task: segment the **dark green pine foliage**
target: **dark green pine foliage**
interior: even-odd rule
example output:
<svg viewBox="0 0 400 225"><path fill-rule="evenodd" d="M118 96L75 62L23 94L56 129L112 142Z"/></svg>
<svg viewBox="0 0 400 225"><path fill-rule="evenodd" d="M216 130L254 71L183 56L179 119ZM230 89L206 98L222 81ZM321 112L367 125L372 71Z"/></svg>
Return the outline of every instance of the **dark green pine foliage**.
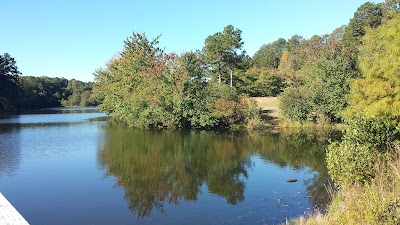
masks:
<svg viewBox="0 0 400 225"><path fill-rule="evenodd" d="M19 94L18 85L18 77L21 73L18 71L18 67L16 65L16 61L7 53L3 53L5 54L0 55L0 112L5 111L16 110L18 105L18 92Z"/></svg>

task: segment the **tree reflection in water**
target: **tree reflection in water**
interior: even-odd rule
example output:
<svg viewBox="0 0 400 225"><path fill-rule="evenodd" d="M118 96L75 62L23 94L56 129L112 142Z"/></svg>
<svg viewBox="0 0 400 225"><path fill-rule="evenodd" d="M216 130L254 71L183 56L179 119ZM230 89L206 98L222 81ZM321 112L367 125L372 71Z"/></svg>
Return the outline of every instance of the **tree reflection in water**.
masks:
<svg viewBox="0 0 400 225"><path fill-rule="evenodd" d="M177 204L181 201L196 201L202 185L207 185L209 192L216 194L226 199L229 204L236 204L244 200L244 192L246 185L247 172L251 167L251 156L257 154L280 167L289 166L294 169L308 167L317 173L313 179L306 184L315 204L323 204L326 199L317 199L326 193L323 185L328 180L324 160L324 146L326 139L321 136L304 133L288 134L242 134L220 133L206 131L146 130L128 128L121 126L108 124L104 126L105 132L105 142L98 156L100 165L107 170L107 174L116 177L119 185L125 189L125 196L129 203L130 210L141 216L148 216L154 208L164 212L163 204Z"/></svg>

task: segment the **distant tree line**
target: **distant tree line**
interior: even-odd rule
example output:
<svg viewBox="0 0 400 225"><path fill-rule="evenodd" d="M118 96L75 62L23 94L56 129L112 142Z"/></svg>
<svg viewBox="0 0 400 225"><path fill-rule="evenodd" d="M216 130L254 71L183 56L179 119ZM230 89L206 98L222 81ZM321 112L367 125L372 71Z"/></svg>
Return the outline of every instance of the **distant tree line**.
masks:
<svg viewBox="0 0 400 225"><path fill-rule="evenodd" d="M73 79L69 80L62 78L39 77L29 76L22 76L17 67L16 62L8 53L0 54L0 112L9 111L16 111L30 109L37 109L49 107L70 106L83 106L98 105L102 99L92 93L94 82L84 82Z"/></svg>

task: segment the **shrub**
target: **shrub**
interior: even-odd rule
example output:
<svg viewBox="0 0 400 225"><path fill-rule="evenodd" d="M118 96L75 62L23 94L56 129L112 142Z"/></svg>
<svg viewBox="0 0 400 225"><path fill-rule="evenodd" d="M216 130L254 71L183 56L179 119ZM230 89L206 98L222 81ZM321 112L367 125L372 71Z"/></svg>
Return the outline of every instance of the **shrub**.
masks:
<svg viewBox="0 0 400 225"><path fill-rule="evenodd" d="M392 119L388 117L374 117L368 118L358 115L354 115L349 121L348 119L349 129L347 130L346 137L349 139L357 143L368 143L373 147L377 149L382 153L385 153L392 143L396 140L400 140L400 125L396 119Z"/></svg>
<svg viewBox="0 0 400 225"><path fill-rule="evenodd" d="M349 184L360 183L368 183L374 176L373 166L377 158L384 158L390 155L390 151L392 146L396 140L399 140L400 128L399 123L395 120L385 117L373 117L368 119L362 116L356 115L348 122L348 127L341 143L335 142L328 147L327 154L327 167L332 178L339 187Z"/></svg>
<svg viewBox="0 0 400 225"><path fill-rule="evenodd" d="M308 119L312 109L308 102L306 95L302 89L300 88L294 88L293 87L286 89L280 96L279 101L280 99L280 107L284 116L290 119L291 119L302 122L306 121Z"/></svg>
<svg viewBox="0 0 400 225"><path fill-rule="evenodd" d="M349 140L344 140L341 142L335 142L331 144L328 148L326 159L327 161L327 166L329 174L338 187L342 187L356 183L367 183L373 178L374 170L373 172L374 159L375 155L371 150L370 145L365 145L353 142Z"/></svg>

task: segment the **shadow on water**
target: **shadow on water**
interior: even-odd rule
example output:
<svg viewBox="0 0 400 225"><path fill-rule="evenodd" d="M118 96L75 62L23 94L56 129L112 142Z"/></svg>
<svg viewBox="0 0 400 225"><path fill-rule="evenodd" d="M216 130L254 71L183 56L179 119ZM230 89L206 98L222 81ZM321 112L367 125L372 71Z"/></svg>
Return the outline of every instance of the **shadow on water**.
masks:
<svg viewBox="0 0 400 225"><path fill-rule="evenodd" d="M324 157L325 147L330 136L334 137L334 134L324 134L318 135L301 132L280 134L266 133L248 135L244 134L221 133L201 131L141 130L108 124L103 127L105 134L104 145L98 150L98 161L101 167L106 170L107 175L114 176L117 180L117 185L125 188L125 197L128 201L130 210L141 217L150 215L154 208L164 213L164 204L178 204L182 201L196 201L203 185L207 186L209 192L224 198L229 204L234 205L244 201L245 197L246 182L253 165L252 156L256 156L279 167L284 168L288 167L293 170L308 169L316 175L305 183L312 204L325 205L328 200L324 185L328 180Z"/></svg>

